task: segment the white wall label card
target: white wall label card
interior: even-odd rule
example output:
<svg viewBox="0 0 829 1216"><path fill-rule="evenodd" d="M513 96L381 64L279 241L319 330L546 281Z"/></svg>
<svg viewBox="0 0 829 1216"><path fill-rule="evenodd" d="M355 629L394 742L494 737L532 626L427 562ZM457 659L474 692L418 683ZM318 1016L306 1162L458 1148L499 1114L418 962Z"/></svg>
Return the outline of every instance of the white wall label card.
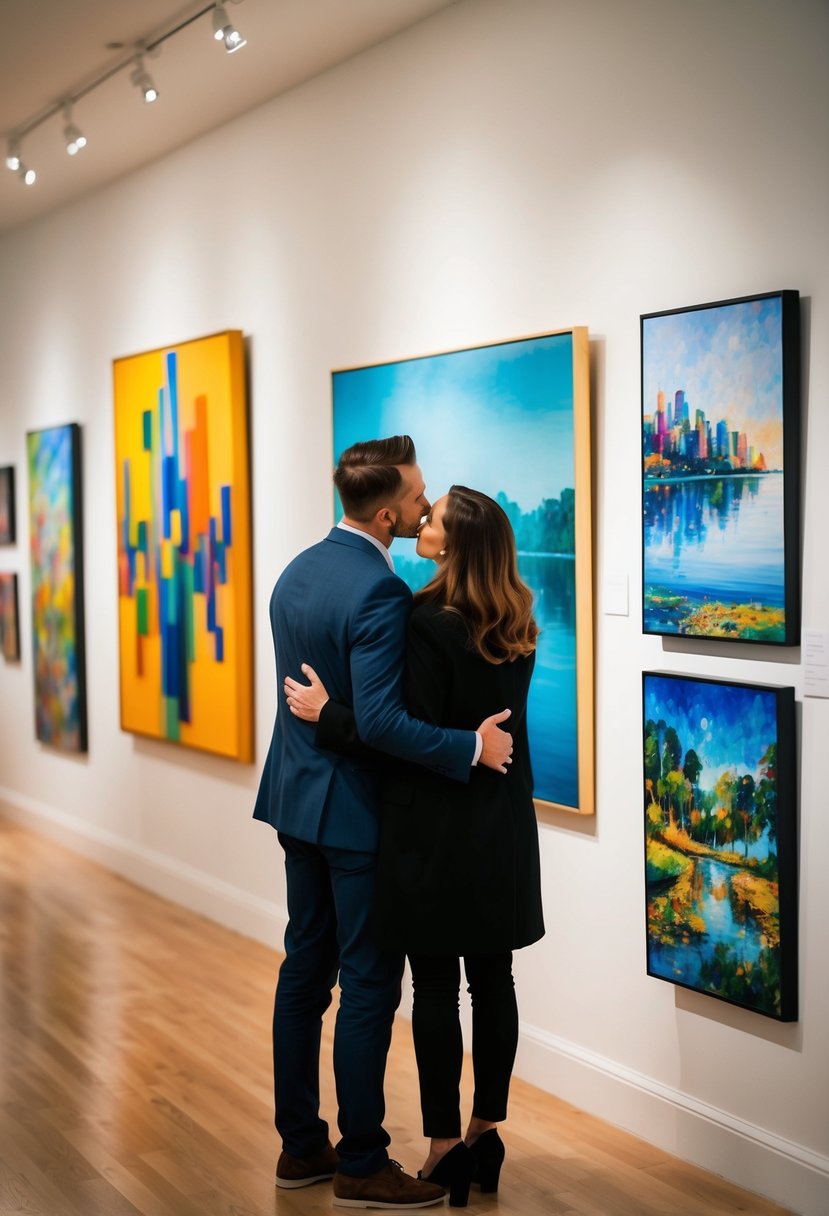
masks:
<svg viewBox="0 0 829 1216"><path fill-rule="evenodd" d="M629 616L628 576L624 574L610 574L605 576L604 583L604 613L610 615Z"/></svg>
<svg viewBox="0 0 829 1216"><path fill-rule="evenodd" d="M804 682L804 696L829 698L829 632L823 631L805 630L803 634Z"/></svg>

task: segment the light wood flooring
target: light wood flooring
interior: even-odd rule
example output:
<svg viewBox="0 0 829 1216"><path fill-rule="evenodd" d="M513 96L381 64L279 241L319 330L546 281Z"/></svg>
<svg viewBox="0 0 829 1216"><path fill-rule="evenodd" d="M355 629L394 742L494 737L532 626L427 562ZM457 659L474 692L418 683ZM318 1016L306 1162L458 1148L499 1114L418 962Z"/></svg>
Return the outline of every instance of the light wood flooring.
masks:
<svg viewBox="0 0 829 1216"><path fill-rule="evenodd" d="M275 1190L273 1172L278 1147L272 1123L270 1020L277 953L148 893L44 838L0 819L0 1215L51 1216L304 1216L333 1212L329 1183L289 1193ZM738 1189L517 1080L504 1139L509 1151L497 1199L473 1192L468 1212L522 1216L785 1216L784 1209ZM422 1163L423 1151L409 1023L398 1019L389 1063L387 1095L392 1152L412 1172ZM334 1120L333 1085L326 1080L323 1113ZM323 1059L331 1062L329 1017Z"/></svg>

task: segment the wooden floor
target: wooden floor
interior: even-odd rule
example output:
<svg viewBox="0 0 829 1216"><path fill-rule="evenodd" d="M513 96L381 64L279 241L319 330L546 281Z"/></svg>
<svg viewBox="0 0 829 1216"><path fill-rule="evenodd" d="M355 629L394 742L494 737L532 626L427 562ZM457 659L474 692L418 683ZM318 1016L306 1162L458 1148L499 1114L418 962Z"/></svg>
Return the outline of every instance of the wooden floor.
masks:
<svg viewBox="0 0 829 1216"><path fill-rule="evenodd" d="M0 1215L7 1216L301 1216L332 1211L330 1183L286 1194L272 1185L277 1143L272 1124L269 1027L277 954L149 894L65 849L0 819ZM520 1216L782 1216L782 1209L688 1165L516 1080L505 1138L509 1151L497 1199L473 1192L468 1212ZM388 1069L387 1106L393 1153L413 1172L423 1161L409 1023L398 1020ZM324 1114L334 1119L333 1088L329 1080L324 1087ZM323 1058L330 1062L330 1019Z"/></svg>

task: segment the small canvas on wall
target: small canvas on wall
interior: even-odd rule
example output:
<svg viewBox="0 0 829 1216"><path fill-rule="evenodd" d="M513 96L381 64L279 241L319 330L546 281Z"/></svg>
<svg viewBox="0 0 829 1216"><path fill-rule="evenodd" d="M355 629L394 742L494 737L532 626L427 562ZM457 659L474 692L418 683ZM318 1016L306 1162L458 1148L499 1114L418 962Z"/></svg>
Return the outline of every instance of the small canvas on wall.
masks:
<svg viewBox="0 0 829 1216"><path fill-rule="evenodd" d="M20 655L17 573L0 573L0 650L7 661L19 661Z"/></svg>
<svg viewBox="0 0 829 1216"><path fill-rule="evenodd" d="M786 1022L797 1019L796 799L793 689L647 672L643 675L645 852L647 901L647 971L651 975Z"/></svg>
<svg viewBox="0 0 829 1216"><path fill-rule="evenodd" d="M648 634L680 634L766 644L795 645L799 640L798 561L799 296L794 290L642 316L643 566L643 629Z"/></svg>
<svg viewBox="0 0 829 1216"><path fill-rule="evenodd" d="M252 611L247 419L242 334L236 330L114 361L114 378L120 645L121 726L125 730L249 762L252 758Z"/></svg>
<svg viewBox="0 0 829 1216"><path fill-rule="evenodd" d="M0 545L10 545L15 543L16 538L15 515L15 489L14 466L0 467Z"/></svg>
<svg viewBox="0 0 829 1216"><path fill-rule="evenodd" d="M495 498L505 510L515 530L521 575L533 592L535 614L541 629L528 705L528 723L536 799L558 809L592 815L594 808L593 775L592 562L589 399L589 347L587 329L580 328L394 362L338 371L333 374L334 458L356 441L405 433L414 439L429 499L434 502L454 483L470 486ZM415 541L397 539L392 550L396 570L415 592L430 579L435 566L415 553Z"/></svg>
<svg viewBox="0 0 829 1216"><path fill-rule="evenodd" d="M33 650L35 689L36 733L38 740L65 751L82 752L87 750L84 631L80 427L73 423L27 434L27 452L29 493Z"/></svg>

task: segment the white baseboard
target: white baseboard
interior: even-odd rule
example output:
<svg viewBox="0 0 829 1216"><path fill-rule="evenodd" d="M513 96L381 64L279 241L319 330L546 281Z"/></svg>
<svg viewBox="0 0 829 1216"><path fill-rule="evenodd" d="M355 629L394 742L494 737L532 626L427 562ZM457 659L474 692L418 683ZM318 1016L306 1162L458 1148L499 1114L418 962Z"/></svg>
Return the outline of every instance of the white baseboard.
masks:
<svg viewBox="0 0 829 1216"><path fill-rule="evenodd" d="M187 908L243 935L281 949L288 913L277 904L252 895L186 864L83 821L63 811L0 786L0 810L10 819L54 839L86 857L162 897Z"/></svg>
<svg viewBox="0 0 829 1216"><path fill-rule="evenodd" d="M829 1211L829 1158L801 1146L537 1027L522 1022L516 1074L548 1092L669 1152L806 1216L826 1216ZM271 946L280 946L287 921L286 910L166 856L88 824L60 810L0 787L0 809L11 819L52 838L147 889L242 934Z"/></svg>
<svg viewBox="0 0 829 1216"><path fill-rule="evenodd" d="M522 1022L515 1074L583 1110L615 1125L676 1156L723 1177L745 1189L761 1195L804 1216L827 1216L829 1212L829 1158L700 1100L534 1026Z"/></svg>

